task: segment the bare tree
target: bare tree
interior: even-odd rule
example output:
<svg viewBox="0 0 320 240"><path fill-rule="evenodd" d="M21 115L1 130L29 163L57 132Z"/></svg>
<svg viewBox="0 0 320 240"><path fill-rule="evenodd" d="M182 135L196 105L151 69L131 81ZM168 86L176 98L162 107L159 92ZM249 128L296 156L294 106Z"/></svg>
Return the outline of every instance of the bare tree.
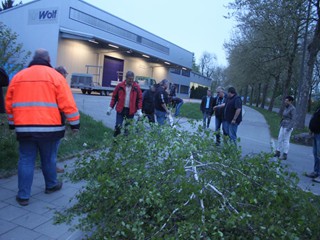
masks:
<svg viewBox="0 0 320 240"><path fill-rule="evenodd" d="M320 0L313 1L311 0L314 5L317 11L317 16L315 29L313 33L313 37L311 42L308 46L308 55L307 68L305 76L302 80L301 88L299 94L297 108L297 113L296 126L299 128L303 128L305 124L305 119L307 112L309 95L312 82L314 69L317 56L320 49L320 8L319 3L320 5Z"/></svg>
<svg viewBox="0 0 320 240"><path fill-rule="evenodd" d="M215 54L212 54L208 52L204 52L201 57L199 62L200 74L207 77L211 78L214 71L214 67L215 67L214 63L216 60L217 59Z"/></svg>
<svg viewBox="0 0 320 240"><path fill-rule="evenodd" d="M23 3L21 1L17 4L14 5L15 0L5 0L1 2L2 8L0 6L0 11L8 9L21 4Z"/></svg>

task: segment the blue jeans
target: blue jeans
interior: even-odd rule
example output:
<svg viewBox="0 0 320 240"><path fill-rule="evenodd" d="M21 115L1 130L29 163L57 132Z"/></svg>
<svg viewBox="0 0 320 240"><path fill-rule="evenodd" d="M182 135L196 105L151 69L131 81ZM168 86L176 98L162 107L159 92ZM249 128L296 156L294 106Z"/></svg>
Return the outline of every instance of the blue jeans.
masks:
<svg viewBox="0 0 320 240"><path fill-rule="evenodd" d="M320 134L314 134L314 142L313 147L314 163L314 172L318 173L320 176Z"/></svg>
<svg viewBox="0 0 320 240"><path fill-rule="evenodd" d="M114 136L115 137L121 133L121 129L123 124L123 121L129 119L133 119L134 117L134 115L129 115L129 108L123 108L122 112L117 112L116 117L116 123L115 127ZM130 121L126 121L125 126L125 135L127 130L126 128L130 123Z"/></svg>
<svg viewBox="0 0 320 240"><path fill-rule="evenodd" d="M206 109L206 110L203 111L203 126L204 130L205 128L209 128L211 119L211 115L212 116L210 111Z"/></svg>
<svg viewBox="0 0 320 240"><path fill-rule="evenodd" d="M19 141L19 151L18 174L18 197L22 199L29 199L31 194L31 188L33 180L35 163L36 158L39 150L41 162L41 166L43 174L45 181L45 187L50 188L55 187L58 183L57 179L56 166L56 160L59 142L61 140L35 140Z"/></svg>
<svg viewBox="0 0 320 240"><path fill-rule="evenodd" d="M180 112L180 109L183 104L184 103L182 99L181 100L175 107L176 108L175 111L175 117L179 116Z"/></svg>
<svg viewBox="0 0 320 240"><path fill-rule="evenodd" d="M155 113L157 121L157 122L159 125L163 125L165 124L166 116L166 112L165 112L155 109Z"/></svg>
<svg viewBox="0 0 320 240"><path fill-rule="evenodd" d="M235 144L236 144L237 136L237 132L238 124L234 124L230 122L230 124L228 121L224 121L223 124L223 128L225 129L226 133L229 137L231 141Z"/></svg>

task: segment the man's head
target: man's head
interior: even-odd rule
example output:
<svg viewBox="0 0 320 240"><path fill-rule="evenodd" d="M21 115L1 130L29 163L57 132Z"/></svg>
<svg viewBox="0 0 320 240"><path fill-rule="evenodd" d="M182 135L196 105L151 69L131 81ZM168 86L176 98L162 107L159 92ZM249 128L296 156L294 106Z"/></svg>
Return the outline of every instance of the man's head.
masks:
<svg viewBox="0 0 320 240"><path fill-rule="evenodd" d="M127 71L125 78L126 77L125 81L126 79L126 85L131 86L133 84L134 80L134 73L131 71Z"/></svg>
<svg viewBox="0 0 320 240"><path fill-rule="evenodd" d="M235 88L233 87L229 87L228 90L228 96L231 97L232 97L237 94Z"/></svg>
<svg viewBox="0 0 320 240"><path fill-rule="evenodd" d="M68 73L65 68L66 67L60 66L59 66L54 69L57 71L66 78L68 74Z"/></svg>
<svg viewBox="0 0 320 240"><path fill-rule="evenodd" d="M167 79L163 79L160 83L160 86L164 88L165 90L168 89L169 85L169 81Z"/></svg>
<svg viewBox="0 0 320 240"><path fill-rule="evenodd" d="M224 97L224 93L225 95L224 90L220 85L218 88L217 86L216 92L219 98L220 96L221 98Z"/></svg>
<svg viewBox="0 0 320 240"><path fill-rule="evenodd" d="M212 96L212 92L209 88L207 91L207 95L208 97Z"/></svg>
<svg viewBox="0 0 320 240"><path fill-rule="evenodd" d="M49 63L50 63L50 59L49 52L47 50L43 49L37 49L34 54L33 59L33 60L38 59L42 59L48 62Z"/></svg>
<svg viewBox="0 0 320 240"><path fill-rule="evenodd" d="M291 104L292 104L292 103L294 100L295 99L291 96L287 96L285 99L285 105L287 106Z"/></svg>

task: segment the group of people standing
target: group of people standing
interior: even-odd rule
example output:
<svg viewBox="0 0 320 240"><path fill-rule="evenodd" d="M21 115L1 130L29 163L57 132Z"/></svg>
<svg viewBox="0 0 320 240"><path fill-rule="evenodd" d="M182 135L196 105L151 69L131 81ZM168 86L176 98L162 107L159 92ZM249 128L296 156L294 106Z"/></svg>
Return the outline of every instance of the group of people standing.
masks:
<svg viewBox="0 0 320 240"><path fill-rule="evenodd" d="M170 95L168 92L169 82L167 79L162 80L159 84L155 84L142 94L139 84L134 81L134 74L132 71L128 71L125 76L125 80L117 85L112 95L111 101L107 111L107 115L110 115L112 110L116 108L116 121L114 135L115 137L119 135L124 122L125 120L125 133L126 131L126 127L135 116L142 117L143 113L149 120L149 122L155 123L156 121L160 125L164 125L167 118L172 121L171 112L169 108L169 102L175 102L175 116L179 115L183 100L176 96L176 90L170 91Z"/></svg>
<svg viewBox="0 0 320 240"><path fill-rule="evenodd" d="M221 140L220 132L221 134L221 127L222 129L223 135L228 136L232 142L236 144L237 138L237 131L238 127L242 120L242 101L240 95L239 97L234 87L229 87L226 94L222 87L218 87L216 90L216 95L214 98L212 95L212 91L208 89L207 91L207 95L203 97L201 101L200 108L203 114L203 129L209 128L211 120L211 118L215 113L215 122L216 140L216 144L220 146Z"/></svg>
<svg viewBox="0 0 320 240"><path fill-rule="evenodd" d="M40 153L41 167L45 181L45 193L49 194L61 189L62 183L57 178L56 158L60 140L65 134L65 122L68 121L73 132L78 132L80 127L80 115L76 105L70 88L66 80L67 71L62 67L52 68L48 51L44 49L37 49L28 67L15 75L10 83L6 94L5 109L8 118L9 128L15 129L19 147L18 178L18 193L15 200L22 206L28 205L31 192L35 162L38 152ZM142 94L139 84L134 81L134 74L131 70L125 74L125 80L117 85L113 93L107 114L110 115L112 108L116 109L116 120L114 136L120 135L123 121L133 119L135 114L142 118L143 112L150 122L155 122L155 117L159 125L165 124L166 118L171 116L171 112L168 106L170 102L174 102L176 110L174 115L178 117L183 100L176 97L174 86L168 94L169 81L165 79ZM216 90L216 97L212 96L211 90L207 90L207 95L203 97L200 106L203 116L203 128L209 128L212 115L215 114L216 143L220 145L221 139L220 132L227 136L236 144L238 127L242 120L242 102L241 97L237 95L235 88L231 87L226 92L219 86ZM295 113L295 109L292 104L293 98L288 96L285 101L286 107L284 111L279 134L279 144L274 156L279 158L282 150L282 159L286 160L289 148L289 141L293 128ZM318 109L311 120L309 128L314 135L314 171L307 175L320 183L320 109ZM9 77L4 70L0 68L0 79L1 86L7 86ZM1 97L0 108L0 113L4 113L4 101Z"/></svg>

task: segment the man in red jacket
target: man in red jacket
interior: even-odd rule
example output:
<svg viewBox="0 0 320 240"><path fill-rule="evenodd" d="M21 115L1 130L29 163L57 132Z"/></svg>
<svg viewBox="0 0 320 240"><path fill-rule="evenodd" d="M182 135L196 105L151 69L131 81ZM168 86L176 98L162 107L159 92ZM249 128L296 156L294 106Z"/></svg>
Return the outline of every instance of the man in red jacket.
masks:
<svg viewBox="0 0 320 240"><path fill-rule="evenodd" d="M111 115L111 111L116 104L116 111L117 113L116 118L116 122L114 134L115 137L120 134L122 125L124 120L128 120L133 119L135 112L140 118L142 115L142 93L140 87L138 83L134 82L134 74L131 70L126 73L126 80L118 84L113 92L112 97L112 101L111 99L110 105L107 111L107 115ZM126 121L126 125L128 125L129 121Z"/></svg>

